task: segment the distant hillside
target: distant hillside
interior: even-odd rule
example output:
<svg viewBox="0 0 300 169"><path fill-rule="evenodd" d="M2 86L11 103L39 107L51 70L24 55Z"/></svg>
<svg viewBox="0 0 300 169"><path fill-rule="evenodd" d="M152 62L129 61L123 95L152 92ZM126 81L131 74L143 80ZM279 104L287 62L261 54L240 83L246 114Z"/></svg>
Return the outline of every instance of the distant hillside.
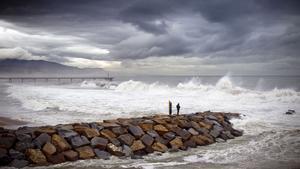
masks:
<svg viewBox="0 0 300 169"><path fill-rule="evenodd" d="M4 60L0 60L0 75L29 75L36 76L40 75L59 76L106 76L106 74L102 69L98 68L89 68L81 69L76 67L68 66L53 62L50 62L42 60L26 60L10 59L6 59Z"/></svg>

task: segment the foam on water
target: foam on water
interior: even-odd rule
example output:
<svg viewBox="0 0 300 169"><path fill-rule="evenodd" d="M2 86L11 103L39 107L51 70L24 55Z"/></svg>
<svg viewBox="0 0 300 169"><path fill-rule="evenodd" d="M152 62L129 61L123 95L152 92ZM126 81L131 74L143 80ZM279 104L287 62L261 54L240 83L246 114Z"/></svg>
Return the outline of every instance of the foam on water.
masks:
<svg viewBox="0 0 300 169"><path fill-rule="evenodd" d="M246 89L233 83L229 76L224 76L215 85L202 83L200 78L193 78L188 81L179 83L174 87L158 82L148 84L144 82L131 80L122 82L119 84L94 81L85 81L78 84L59 86L50 86L14 85L10 85L7 89L9 96L20 101L25 108L31 110L30 114L26 113L19 113L11 114L12 117L29 121L36 125L91 121L123 117L133 117L153 114L167 112L168 100L172 100L174 104L180 101L183 113L190 113L207 110L231 112L239 112L245 115L240 119L236 119L232 120L236 128L245 129L245 136L232 140L226 143L220 143L197 149L192 152L187 152L173 153L157 157L151 155L149 160L138 161L141 165L134 163L135 165L125 162L117 163L121 166L126 167L162 168L172 166L188 165L189 163L224 164L241 162L246 165L267 157L269 161L276 160L291 161L296 165L295 158L300 152L294 147L300 147L300 123L300 113L298 112L290 117L284 114L289 109L300 110L300 93L292 89L281 89L277 88L267 91ZM169 157L174 161L167 162Z"/></svg>

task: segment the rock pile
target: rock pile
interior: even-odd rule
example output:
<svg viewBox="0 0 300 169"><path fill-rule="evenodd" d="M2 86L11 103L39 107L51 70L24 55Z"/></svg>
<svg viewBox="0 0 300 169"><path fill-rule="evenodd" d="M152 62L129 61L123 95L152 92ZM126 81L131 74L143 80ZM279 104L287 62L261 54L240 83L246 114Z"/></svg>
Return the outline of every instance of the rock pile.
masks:
<svg viewBox="0 0 300 169"><path fill-rule="evenodd" d="M121 118L114 120L105 120L102 122L66 124L54 126L32 127L22 127L16 130L12 130L0 128L0 166L11 166L19 168L27 166L58 164L67 161L74 161L80 159L88 159L92 158L109 159L111 155L118 156L125 156L133 158L142 158L142 156L156 151L161 152L185 150L199 146L202 146L229 139L242 135L241 131L233 129L232 125L229 121L230 118L239 116L239 114L229 113L219 113L205 112L203 113L198 113L175 116L160 115L137 118Z"/></svg>

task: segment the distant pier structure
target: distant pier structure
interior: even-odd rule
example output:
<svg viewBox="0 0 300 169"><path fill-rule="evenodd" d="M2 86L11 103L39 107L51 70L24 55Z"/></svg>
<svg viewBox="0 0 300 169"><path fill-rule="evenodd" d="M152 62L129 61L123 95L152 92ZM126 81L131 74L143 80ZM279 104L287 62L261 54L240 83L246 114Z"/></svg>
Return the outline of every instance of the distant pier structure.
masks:
<svg viewBox="0 0 300 169"><path fill-rule="evenodd" d="M75 77L71 76L73 77L0 77L0 80L6 80L11 83L15 81L23 83L23 82L28 81L34 81L32 82L42 81L47 82L51 80L57 80L59 82L63 80L66 80L72 82L75 80L83 80L81 81L88 80L103 80L112 81L113 79L114 78L109 76L105 77L96 77L98 76L89 77L85 76L81 77Z"/></svg>

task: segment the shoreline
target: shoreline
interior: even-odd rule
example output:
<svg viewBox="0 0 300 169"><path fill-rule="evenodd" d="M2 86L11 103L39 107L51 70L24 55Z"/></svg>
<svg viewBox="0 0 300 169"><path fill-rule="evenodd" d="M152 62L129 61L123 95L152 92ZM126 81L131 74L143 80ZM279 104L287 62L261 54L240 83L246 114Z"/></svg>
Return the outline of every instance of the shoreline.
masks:
<svg viewBox="0 0 300 169"><path fill-rule="evenodd" d="M169 152L186 151L199 146L204 146L219 142L226 142L226 140L241 136L243 132L233 128L233 124L229 120L232 118L239 118L241 114L235 113L211 112L199 112L190 114L174 115L159 115L130 118L120 118L98 122L83 123L60 124L53 126L48 126L30 127L24 126L14 130L0 127L0 166L10 166L20 168L27 166L45 166L62 163L69 161L73 161L89 159L100 159L109 160L111 156L116 156L120 158L125 158L140 159L144 156L156 152L162 153ZM11 122L21 122L6 118L2 118Z"/></svg>
<svg viewBox="0 0 300 169"><path fill-rule="evenodd" d="M28 122L20 120L14 119L7 117L0 116L0 127L5 127L16 126L27 125L28 123Z"/></svg>

